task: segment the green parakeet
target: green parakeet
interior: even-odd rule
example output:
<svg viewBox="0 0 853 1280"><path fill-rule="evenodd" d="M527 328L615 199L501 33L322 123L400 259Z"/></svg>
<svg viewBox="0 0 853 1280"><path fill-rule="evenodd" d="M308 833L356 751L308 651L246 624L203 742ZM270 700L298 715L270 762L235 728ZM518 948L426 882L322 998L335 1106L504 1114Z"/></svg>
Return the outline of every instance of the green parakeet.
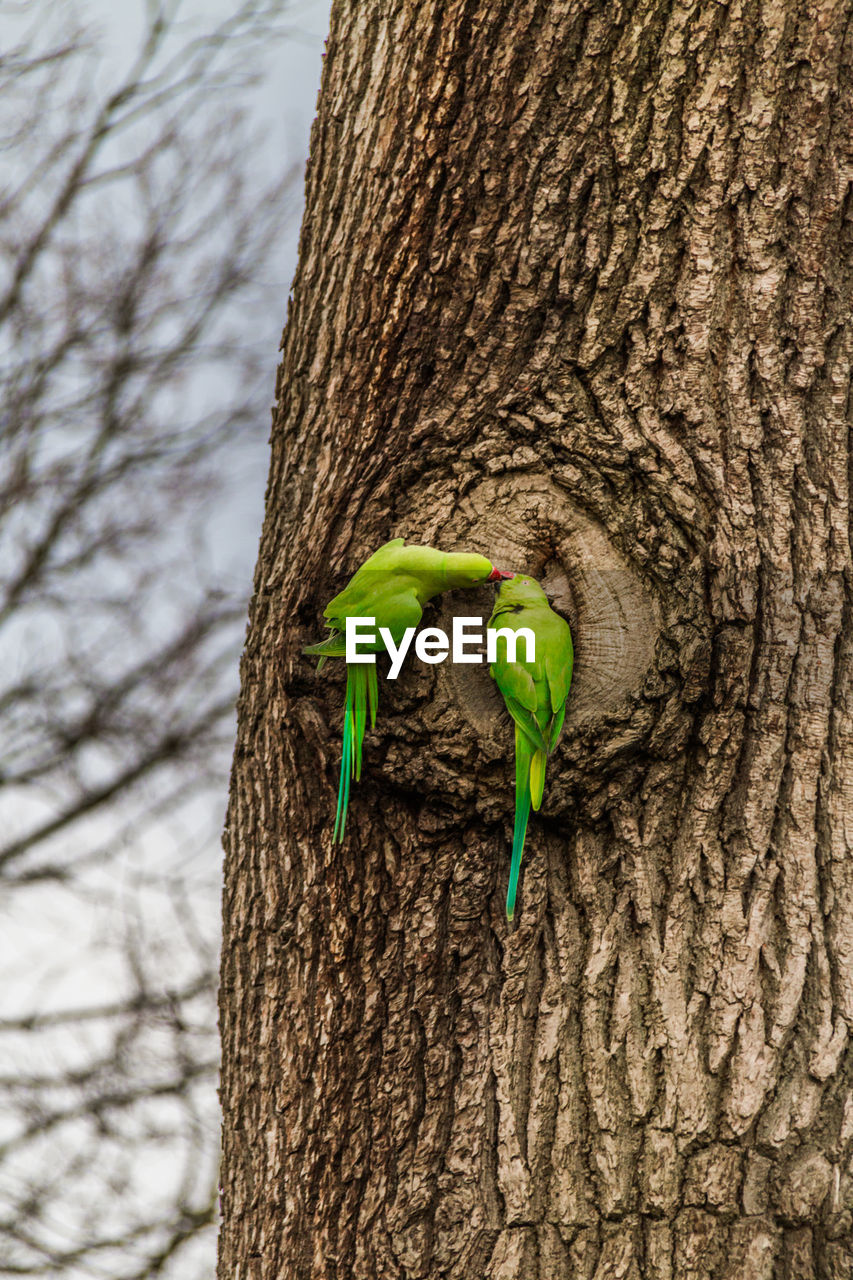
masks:
<svg viewBox="0 0 853 1280"><path fill-rule="evenodd" d="M497 632L496 638L489 637L495 648L489 652L494 658L489 669L515 722L516 780L516 802L512 857L506 904L507 919L513 918L521 861L530 809L539 810L543 793L547 758L556 745L562 730L573 667L573 649L570 628L566 621L551 609L544 591L534 579L520 574L501 585L488 626L489 632ZM529 662L524 636L517 636L515 653L508 649L508 639L499 633L503 630L516 632L525 627L534 637L535 656Z"/></svg>
<svg viewBox="0 0 853 1280"><path fill-rule="evenodd" d="M318 671L328 657L346 656L345 628L347 618L375 618L375 643L359 641L359 653L380 652L388 648L378 629L386 628L395 647L400 645L408 629L418 627L425 604L446 589L469 587L512 576L494 568L486 557L472 553L445 553L427 546L406 545L400 537L380 547L360 568L341 592L331 600L323 612L332 633L325 641L306 647L303 652L320 656ZM375 725L378 697L377 664L348 662L340 781L333 839L343 841L351 778L360 779L363 740L369 707L371 726Z"/></svg>

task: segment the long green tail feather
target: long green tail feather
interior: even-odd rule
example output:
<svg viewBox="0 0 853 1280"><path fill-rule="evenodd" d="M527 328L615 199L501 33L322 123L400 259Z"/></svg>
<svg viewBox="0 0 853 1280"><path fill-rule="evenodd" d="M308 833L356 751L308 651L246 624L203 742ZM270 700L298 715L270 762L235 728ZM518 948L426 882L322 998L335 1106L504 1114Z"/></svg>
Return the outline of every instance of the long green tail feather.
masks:
<svg viewBox="0 0 853 1280"><path fill-rule="evenodd" d="M371 727L375 727L375 722L378 705L378 684L376 664L348 664L341 763L338 798L333 841L343 842L351 779L360 780L362 758L362 747L369 705Z"/></svg>
<svg viewBox="0 0 853 1280"><path fill-rule="evenodd" d="M531 802L533 809L539 811L543 795L545 778L545 771L547 759L546 753L540 749L534 752L530 765L530 782Z"/></svg>
<svg viewBox="0 0 853 1280"><path fill-rule="evenodd" d="M346 651L344 635L339 631L333 630L331 635L327 637L322 641L312 645L304 646L302 652L309 655L320 656L320 666L329 656L344 656Z"/></svg>
<svg viewBox="0 0 853 1280"><path fill-rule="evenodd" d="M514 914L518 882L527 826L531 805L531 790L530 781L531 763L534 751L527 737L516 724L515 736L516 756L516 801L512 856L507 894L506 907L507 919L511 921Z"/></svg>
<svg viewBox="0 0 853 1280"><path fill-rule="evenodd" d="M351 705L349 667L345 705L344 723L338 797L333 842L343 842L348 803L353 760L353 721Z"/></svg>
<svg viewBox="0 0 853 1280"><path fill-rule="evenodd" d="M352 674L352 681L354 686L355 762L355 780L360 780L362 757L362 746L366 723L367 682L366 673L361 665L349 669Z"/></svg>
<svg viewBox="0 0 853 1280"><path fill-rule="evenodd" d="M367 673L367 685L371 724L371 728L375 728L376 717L378 706L378 685L377 668L376 664L371 664L366 667Z"/></svg>

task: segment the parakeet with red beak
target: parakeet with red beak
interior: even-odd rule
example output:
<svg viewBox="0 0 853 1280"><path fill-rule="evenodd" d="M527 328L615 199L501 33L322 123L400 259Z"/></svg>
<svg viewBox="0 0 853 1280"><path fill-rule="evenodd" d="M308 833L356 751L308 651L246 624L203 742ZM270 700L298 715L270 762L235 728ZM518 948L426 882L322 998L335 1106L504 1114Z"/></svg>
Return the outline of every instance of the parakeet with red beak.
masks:
<svg viewBox="0 0 853 1280"><path fill-rule="evenodd" d="M318 671L328 657L346 657L345 631L347 618L375 618L376 642L359 644L359 652L382 652L388 647L378 630L386 628L395 645L399 645L408 629L418 627L424 605L445 590L475 586L513 576L494 568L486 557L473 553L445 553L428 546L406 545L399 537L379 548L360 568L342 591L330 601L323 613L332 634L322 642L304 648L305 653L319 656ZM371 727L375 726L378 697L377 664L348 662L340 782L333 840L343 841L351 778L360 779L363 740L369 708Z"/></svg>
<svg viewBox="0 0 853 1280"><path fill-rule="evenodd" d="M545 592L532 577L518 575L501 585L488 626L489 632L496 631L495 659L489 667L515 723L516 803L511 866L506 903L507 919L513 919L522 855L530 809L538 810L543 796L546 762L562 731L573 666L573 647L569 624L551 609ZM517 632L524 628L534 637L534 653L531 659L523 636L517 636L514 654L503 631Z"/></svg>

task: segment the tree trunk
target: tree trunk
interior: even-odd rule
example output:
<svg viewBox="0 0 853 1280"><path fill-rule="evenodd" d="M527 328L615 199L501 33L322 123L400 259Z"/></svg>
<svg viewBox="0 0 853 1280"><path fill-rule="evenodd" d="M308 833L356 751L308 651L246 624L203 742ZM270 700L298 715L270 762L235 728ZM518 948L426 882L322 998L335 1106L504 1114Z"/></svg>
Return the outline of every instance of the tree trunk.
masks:
<svg viewBox="0 0 853 1280"><path fill-rule="evenodd" d="M853 1023L853 631L849 512L853 129L850 6L828 0L605 4L598 0L337 0L308 172L307 209L274 415L271 475L247 649L228 827L222 1001L225 1125L221 1280L482 1280L836 1280L853 1275L853 1102L848 1030ZM317 673L300 647L322 636L322 607L370 552L390 537L485 552L496 564L538 575L572 624L578 660L563 740L549 767L543 811L531 819L515 925L503 916L513 812L513 733L485 667L407 665L397 683L384 682L342 848L331 844L343 702L342 662ZM446 597L433 618L490 610L491 589Z"/></svg>

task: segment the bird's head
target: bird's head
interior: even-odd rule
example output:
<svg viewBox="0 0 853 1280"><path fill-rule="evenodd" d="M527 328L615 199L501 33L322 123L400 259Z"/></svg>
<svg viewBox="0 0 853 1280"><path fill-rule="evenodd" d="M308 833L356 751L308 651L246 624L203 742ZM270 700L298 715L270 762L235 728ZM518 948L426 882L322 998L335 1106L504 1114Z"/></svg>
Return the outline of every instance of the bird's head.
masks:
<svg viewBox="0 0 853 1280"><path fill-rule="evenodd" d="M528 575L522 574L508 575L510 580L501 583L497 598L497 605L531 605L543 600L547 602L546 594L538 582Z"/></svg>
<svg viewBox="0 0 853 1280"><path fill-rule="evenodd" d="M510 573L493 568L491 562L484 556L474 553L460 552L462 553L449 553L443 557L443 563L446 585L452 587L471 587L489 581L495 582L514 576Z"/></svg>

